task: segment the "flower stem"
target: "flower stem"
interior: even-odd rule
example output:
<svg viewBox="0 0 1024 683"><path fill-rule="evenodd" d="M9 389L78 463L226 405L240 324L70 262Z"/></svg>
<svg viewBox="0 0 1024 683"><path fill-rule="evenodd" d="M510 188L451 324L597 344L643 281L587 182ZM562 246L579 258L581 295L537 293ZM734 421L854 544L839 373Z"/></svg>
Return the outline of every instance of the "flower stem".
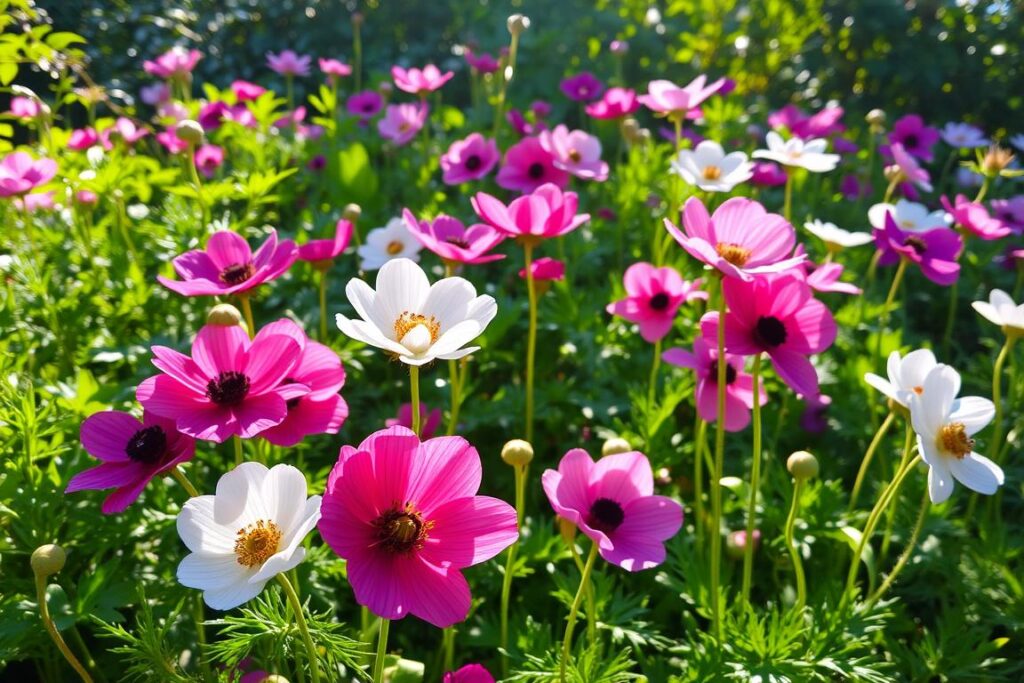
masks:
<svg viewBox="0 0 1024 683"><path fill-rule="evenodd" d="M992 382L992 398L995 408L991 445L994 461L999 465L1001 452L1003 448L1003 409L1001 397L1001 382L1004 364L1011 352L1016 339L1016 335L1007 335L1006 339L994 364ZM1013 381L1011 372L1010 388L1012 389Z"/></svg>
<svg viewBox="0 0 1024 683"><path fill-rule="evenodd" d="M387 651L387 645L390 623L390 619L381 619L378 638L377 652L373 672L373 683L382 683L384 664Z"/></svg>
<svg viewBox="0 0 1024 683"><path fill-rule="evenodd" d="M508 85L514 75L517 54L518 50L519 33L512 32L508 57L508 63L501 72L501 83L498 96L498 101L495 107L495 114L493 127L492 138L497 139L503 117Z"/></svg>
<svg viewBox="0 0 1024 683"><path fill-rule="evenodd" d="M880 426L876 432L865 453L852 490L848 511L851 512L855 509L857 500L867 472L879 445L895 419L896 415L895 411L890 411L887 417Z"/></svg>
<svg viewBox="0 0 1024 683"><path fill-rule="evenodd" d="M204 229L210 224L210 208L206 201L202 183L195 161L195 145L190 145L186 159L190 169L190 176L196 192L196 201L199 207L202 226Z"/></svg>
<svg viewBox="0 0 1024 683"><path fill-rule="evenodd" d="M899 290L907 265L907 260L901 257L880 315L875 357L876 361L882 360L882 340L884 333L889 321L889 311L895 300Z"/></svg>
<svg viewBox="0 0 1024 683"><path fill-rule="evenodd" d="M648 391L648 410L653 409L657 392L657 388L658 372L660 367L662 344L662 340L658 339L655 343L653 357L652 365L650 373Z"/></svg>
<svg viewBox="0 0 1024 683"><path fill-rule="evenodd" d="M537 297L535 283L532 271L532 255L533 245L529 243L524 243L524 252L525 268L529 302L529 325L527 345L526 392L525 417L526 425L525 429L526 441L533 443L534 421L534 381L537 327Z"/></svg>
<svg viewBox="0 0 1024 683"><path fill-rule="evenodd" d="M412 430L419 437L421 429L421 423L419 389L419 367L409 365L411 397L411 410Z"/></svg>
<svg viewBox="0 0 1024 683"><path fill-rule="evenodd" d="M928 489L925 488L919 513L913 530L904 550L893 569L876 592L872 594L868 600L868 605L873 605L884 595L893 584L897 576L912 556L929 509L930 501Z"/></svg>
<svg viewBox="0 0 1024 683"><path fill-rule="evenodd" d="M508 661L507 651L508 641L508 616L510 604L511 587L513 578L515 559L518 549L519 541L518 536L516 541L509 547L504 571L500 604L500 646L503 651L502 658L502 667L503 675L507 677ZM525 511L525 487L527 470L526 466L515 465L514 469L515 483L515 499L517 518L517 528L521 530Z"/></svg>
<svg viewBox="0 0 1024 683"><path fill-rule="evenodd" d="M241 437L236 434L232 440L234 445L235 457L235 466L240 465L243 461L243 447Z"/></svg>
<svg viewBox="0 0 1024 683"><path fill-rule="evenodd" d="M67 645L57 629L50 615L46 598L46 577L40 573L35 573L35 582L37 601L41 619L52 640L61 652L67 661L85 683L92 683L92 678Z"/></svg>
<svg viewBox="0 0 1024 683"><path fill-rule="evenodd" d="M784 168L786 175L786 180L784 192L784 204L783 213L785 220L789 223L791 223L792 205L792 173Z"/></svg>
<svg viewBox="0 0 1024 683"><path fill-rule="evenodd" d="M193 616L197 633L198 649L203 681L209 681L213 679L209 661L204 652L207 643L205 627L205 608L202 593L199 593L195 596Z"/></svg>
<svg viewBox="0 0 1024 683"><path fill-rule="evenodd" d="M954 281L949 289L950 294L950 298L947 311L947 316L944 328L942 340L942 347L944 356L948 351L950 342L955 321L958 301L958 281Z"/></svg>
<svg viewBox="0 0 1024 683"><path fill-rule="evenodd" d="M248 294L240 294L239 297L246 322L250 338L255 337L255 325L251 305Z"/></svg>
<svg viewBox="0 0 1024 683"><path fill-rule="evenodd" d="M806 582L801 558L799 550L795 544L793 535L796 517L799 509L803 480L799 478L794 478L793 498L785 527L785 542L790 555L793 566L797 592L797 600L795 607L797 612L801 611L806 603ZM747 546L751 545L750 540L750 534L748 531Z"/></svg>
<svg viewBox="0 0 1024 683"><path fill-rule="evenodd" d="M326 304L327 282L327 270L320 270L319 283L319 297L320 319L320 342L327 344L327 309Z"/></svg>
<svg viewBox="0 0 1024 683"><path fill-rule="evenodd" d="M454 649L455 627L451 626L442 630L443 667L444 671L451 671L454 667Z"/></svg>
<svg viewBox="0 0 1024 683"><path fill-rule="evenodd" d="M982 201L986 195L990 186L991 182L991 177L986 176L983 181L978 193L972 202L977 203Z"/></svg>
<svg viewBox="0 0 1024 683"><path fill-rule="evenodd" d="M592 543L589 555L582 572L580 584L570 610L563 641L562 654L559 679L561 683L565 683L568 663L571 653L571 641L580 605L588 586L592 569L598 553L598 547L597 543Z"/></svg>
<svg viewBox="0 0 1024 683"><path fill-rule="evenodd" d="M751 471L750 492L748 502L742 585L742 602L749 602L752 582L753 542L753 536L756 518L756 505L759 488L762 442L761 415L759 396L759 391L761 360L761 353L754 356L752 372L753 412L752 420L753 436L752 467ZM724 411L718 415L719 421L724 420Z"/></svg>
<svg viewBox="0 0 1024 683"><path fill-rule="evenodd" d="M713 635L717 642L721 644L722 629L721 625L720 582L721 544L722 491L721 482L724 466L725 426L724 422L726 390L725 329L726 302L724 294L724 283L719 276L719 311L717 341L717 409L714 470L711 480L712 515L711 526L710 587L712 611Z"/></svg>
<svg viewBox="0 0 1024 683"><path fill-rule="evenodd" d="M319 669L317 652L312 641L304 615L302 605L294 588L284 573L279 573L276 578L282 587L295 615L296 623L304 642L310 667L313 683L319 683Z"/></svg>
<svg viewBox="0 0 1024 683"><path fill-rule="evenodd" d="M696 432L694 474L694 508L696 521L695 525L696 539L696 547L699 553L703 548L703 539L706 522L703 501L703 473L704 451L706 447L706 440L707 422L701 419L698 413Z"/></svg>
<svg viewBox="0 0 1024 683"><path fill-rule="evenodd" d="M450 436L455 434L457 428L457 424L461 400L461 382L458 364L457 360L448 360L449 368L451 395L451 406L449 422L447 433Z"/></svg>
<svg viewBox="0 0 1024 683"><path fill-rule="evenodd" d="M185 474L180 465L177 465L171 472L172 475L176 480L187 492L190 498L201 496L198 491Z"/></svg>

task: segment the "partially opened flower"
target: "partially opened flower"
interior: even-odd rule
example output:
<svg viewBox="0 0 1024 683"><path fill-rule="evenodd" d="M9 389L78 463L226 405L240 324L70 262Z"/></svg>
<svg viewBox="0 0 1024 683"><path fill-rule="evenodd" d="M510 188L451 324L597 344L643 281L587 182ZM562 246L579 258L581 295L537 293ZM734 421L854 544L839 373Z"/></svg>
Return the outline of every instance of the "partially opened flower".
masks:
<svg viewBox="0 0 1024 683"><path fill-rule="evenodd" d="M947 213L942 210L931 211L923 204L903 199L899 199L895 204L881 203L873 205L868 212L869 222L874 229L885 229L885 214L891 214L898 227L904 231L915 232L948 227L946 220Z"/></svg>
<svg viewBox="0 0 1024 683"><path fill-rule="evenodd" d="M555 157L545 149L537 137L525 137L507 150L501 167L496 177L497 184L502 188L527 193L532 192L543 185L550 183L563 189L568 183L569 173L555 166Z"/></svg>
<svg viewBox="0 0 1024 683"><path fill-rule="evenodd" d="M998 289L993 289L990 293L988 302L982 301L974 301L971 306L982 316L999 327L1008 335L1020 336L1024 334L1024 304L1017 305L1005 291Z"/></svg>
<svg viewBox="0 0 1024 683"><path fill-rule="evenodd" d="M497 304L490 295L477 295L475 287L468 281L459 277L445 278L431 285L422 269L412 261L403 258L387 262L378 272L375 291L361 279L352 278L346 288L347 297L360 318L352 320L339 313L337 317L338 327L345 335L389 352L408 365L420 366L437 359L459 359L479 349L464 346L481 335L497 312Z"/></svg>
<svg viewBox="0 0 1024 683"><path fill-rule="evenodd" d="M395 84L402 91L423 96L440 88L454 76L453 71L441 72L434 64L429 64L422 69L416 68L407 69L394 65L390 71Z"/></svg>
<svg viewBox="0 0 1024 683"><path fill-rule="evenodd" d="M837 165L840 159L839 155L826 153L827 140L820 138L805 140L795 137L785 141L776 131L769 131L766 135L766 141L768 148L756 150L753 154L754 159L766 159L774 161L785 166L799 167L815 173L832 171Z"/></svg>
<svg viewBox="0 0 1024 683"><path fill-rule="evenodd" d="M346 249L351 239L354 229L351 221L341 219L336 222L335 237L331 239L312 240L298 247L298 259L309 262L319 268L329 267L332 261Z"/></svg>
<svg viewBox="0 0 1024 683"><path fill-rule="evenodd" d="M479 217L495 228L512 237L538 240L560 236L571 232L590 219L590 214L577 214L578 198L575 192L563 192L554 184L546 184L528 194L515 199L507 206L491 195L479 191L471 200L474 209Z"/></svg>
<svg viewBox="0 0 1024 683"><path fill-rule="evenodd" d="M466 47L463 55L467 63L471 69L483 74L488 74L496 72L500 67L499 61L491 55L486 53L482 53L478 54L468 47Z"/></svg>
<svg viewBox="0 0 1024 683"><path fill-rule="evenodd" d="M307 483L302 473L291 465L279 464L269 469L261 463L245 462L223 475L218 482L215 495L205 495L192 498L186 502L177 518L177 531L190 552L180 563L177 570L178 581L184 586L202 590L205 603L213 609L226 610L242 605L258 595L270 579L297 566L305 559L306 551L301 542L320 520L321 496L307 497Z"/></svg>
<svg viewBox="0 0 1024 683"><path fill-rule="evenodd" d="M482 471L478 451L461 437L440 437L421 442L410 429L393 427L374 433L357 447L344 446L328 479L319 529L328 546L347 562L348 579L358 602L383 619L402 619L410 613L441 629L466 619L472 602L469 587L461 570L494 557L518 539L515 508L498 499L478 495Z"/></svg>
<svg viewBox="0 0 1024 683"><path fill-rule="evenodd" d="M685 281L673 267L657 267L643 262L631 265L624 274L624 282L627 298L606 305L607 312L639 325L641 336L647 341L652 343L665 337L671 329L678 309L683 303L699 299L707 300L707 293L699 290L700 281L693 282Z"/></svg>
<svg viewBox="0 0 1024 683"><path fill-rule="evenodd" d="M194 49L190 50L176 45L153 61L146 60L143 64L144 70L151 75L166 79L176 78L181 79L188 78L202 56L199 51Z"/></svg>
<svg viewBox="0 0 1024 683"><path fill-rule="evenodd" d="M987 147L991 142L979 128L965 123L948 122L940 132L942 140L951 147L958 149L970 149L982 147Z"/></svg>
<svg viewBox="0 0 1024 683"><path fill-rule="evenodd" d="M300 55L292 50L285 50L277 54L269 52L266 53L267 64L272 70L281 75L294 77L295 76L305 76L309 74L311 62L312 58L308 55Z"/></svg>
<svg viewBox="0 0 1024 683"><path fill-rule="evenodd" d="M206 178L211 178L218 168L223 165L225 154L224 149L219 146L211 144L204 144L197 149L194 156L194 162L197 168Z"/></svg>
<svg viewBox="0 0 1024 683"><path fill-rule="evenodd" d="M973 202L962 194L958 194L955 199L955 203L950 202L944 195L940 197L941 204L952 215L954 223L961 226L970 233L984 240L995 240L1007 236L1012 232L1011 228L998 218L991 215L986 207L979 202Z"/></svg>
<svg viewBox="0 0 1024 683"><path fill-rule="evenodd" d="M190 146L189 142L178 137L174 128L169 128L159 133L155 136L158 142L171 154L179 154L188 150Z"/></svg>
<svg viewBox="0 0 1024 683"><path fill-rule="evenodd" d="M257 84L242 80L236 80L231 83L230 88L239 103L258 99L267 90Z"/></svg>
<svg viewBox="0 0 1024 683"><path fill-rule="evenodd" d="M136 500L151 479L191 459L195 452L195 440L179 432L172 421L147 411L141 421L128 413L117 411L106 411L93 414L81 424L80 436L83 449L91 455L101 461L100 465L76 474L69 482L65 494L88 489L117 489L107 497L102 506L103 514L120 513Z"/></svg>
<svg viewBox="0 0 1024 683"><path fill-rule="evenodd" d="M920 166L916 159L905 150L901 144L895 143L891 147L891 152L899 177L927 192L931 192L933 188L930 181L930 176L927 170Z"/></svg>
<svg viewBox="0 0 1024 683"><path fill-rule="evenodd" d="M421 422L420 431L421 438L425 440L431 438L435 434L437 429L440 425L442 417L442 411L438 408L429 411L427 404L421 402L420 407ZM400 406L397 416L394 418L389 418L385 420L385 427L399 426L411 429L412 425L412 403L405 403Z"/></svg>
<svg viewBox="0 0 1024 683"><path fill-rule="evenodd" d="M559 124L555 129L542 131L539 136L540 144L553 158L552 162L555 167L581 179L603 181L607 179L609 170L608 164L601 160L602 147L598 138L580 130L569 130L565 125Z"/></svg>
<svg viewBox="0 0 1024 683"><path fill-rule="evenodd" d="M21 196L48 182L57 174L57 162L51 159L43 159L35 160L26 152L17 151L9 154L0 161L0 197Z"/></svg>
<svg viewBox="0 0 1024 683"><path fill-rule="evenodd" d="M664 543L675 535L682 526L683 510L679 503L665 496L655 495L652 468L646 456L635 451L606 456L595 463L587 452L581 449L571 449L561 460L557 470L547 469L542 476L543 488L556 514L574 525L597 545L601 556L607 561L633 572L654 567L664 562L666 555Z"/></svg>
<svg viewBox="0 0 1024 683"><path fill-rule="evenodd" d="M800 268L804 271L807 284L814 290L820 292L840 293L858 295L863 292L860 288L851 283L843 282L840 279L844 270L843 265L834 261L818 264L808 259L801 264ZM798 256L807 256L803 246L797 245L794 255Z"/></svg>
<svg viewBox="0 0 1024 683"><path fill-rule="evenodd" d="M685 182L705 191L718 192L729 192L737 185L750 179L753 173L753 164L749 162L746 154L738 151L727 154L719 143L709 140L704 140L698 144L694 150L681 149L669 166L671 172L682 177Z"/></svg>
<svg viewBox="0 0 1024 683"><path fill-rule="evenodd" d="M625 88L613 87L605 92L601 99L588 105L585 110L588 115L596 119L618 119L630 115L639 109L640 102L634 90Z"/></svg>
<svg viewBox="0 0 1024 683"><path fill-rule="evenodd" d="M443 173L443 182L450 185L455 185L484 177L495 167L501 157L495 140L486 138L479 133L473 133L464 139L453 142L445 154L440 157L440 163Z"/></svg>
<svg viewBox="0 0 1024 683"><path fill-rule="evenodd" d="M830 222L823 222L817 219L803 224L808 232L822 240L830 251L839 251L844 248L855 247L871 243L874 239L870 233L862 232L851 232L841 228Z"/></svg>
<svg viewBox="0 0 1024 683"><path fill-rule="evenodd" d="M486 668L479 664L468 664L453 672L446 672L441 683L495 683L495 679Z"/></svg>
<svg viewBox="0 0 1024 683"><path fill-rule="evenodd" d="M640 103L656 113L667 116L684 117L692 110L696 109L705 100L720 89L725 83L725 79L719 79L707 85L707 77L702 74L684 87L680 87L668 80L653 80L648 85L648 93L639 97Z"/></svg>
<svg viewBox="0 0 1024 683"><path fill-rule="evenodd" d="M604 86L600 80L590 72L582 72L574 76L562 80L560 84L560 89L569 99L580 102L589 102L598 98L604 90Z"/></svg>
<svg viewBox="0 0 1024 683"><path fill-rule="evenodd" d="M926 125L921 117L915 114L909 114L895 121L888 137L893 147L898 144L910 155L929 162L933 160L932 146L939 140L940 134L938 129Z"/></svg>
<svg viewBox="0 0 1024 683"><path fill-rule="evenodd" d="M911 396L924 392L924 380L932 369L938 364L932 351L928 349L918 349L902 357L898 351L891 352L887 360L887 379L873 373L866 373L864 377L865 381L897 405L909 409Z"/></svg>
<svg viewBox="0 0 1024 683"><path fill-rule="evenodd" d="M413 236L425 247L449 263L458 264L480 264L503 259L506 255L487 253L507 238L505 234L488 225L477 224L467 227L458 219L442 214L432 220L419 220L406 208L403 212L403 218L406 226Z"/></svg>
<svg viewBox="0 0 1024 683"><path fill-rule="evenodd" d="M149 134L149 130L144 127L138 125L130 119L122 116L117 119L113 125L105 129L100 132L100 140L103 147L108 150L112 150L118 140L130 147Z"/></svg>
<svg viewBox="0 0 1024 683"><path fill-rule="evenodd" d="M365 243L356 249L360 259L360 269L364 271L377 270L387 263L397 259L410 259L414 261L419 261L419 253L423 246L413 235L401 217L390 218L385 226L372 229L366 235Z"/></svg>
<svg viewBox="0 0 1024 683"><path fill-rule="evenodd" d="M292 240L277 241L276 230L272 230L266 241L254 253L244 238L229 230L214 232L207 241L206 250L193 250L180 255L172 261L180 280L174 280L161 276L157 277L158 281L166 287L184 296L221 296L245 292L282 275L294 262L299 254Z"/></svg>
<svg viewBox="0 0 1024 683"><path fill-rule="evenodd" d="M386 106L385 116L377 122L378 131L382 137L391 141L395 144L401 146L412 140L423 127L429 114L429 106L424 102L419 103L405 103Z"/></svg>
<svg viewBox="0 0 1024 683"><path fill-rule="evenodd" d="M530 267L532 277L536 282L557 281L563 280L565 276L565 266L564 262L548 257L544 257L531 261ZM526 279L527 275L526 269L524 268L518 272L520 278Z"/></svg>
<svg viewBox="0 0 1024 683"><path fill-rule="evenodd" d="M919 232L908 232L898 228L892 215L888 213L885 216L885 228L874 232L876 245L882 253L877 262L882 266L892 265L903 258L919 266L925 277L939 285L948 286L957 280L961 268L957 261L963 245L961 236L956 232L945 227Z"/></svg>

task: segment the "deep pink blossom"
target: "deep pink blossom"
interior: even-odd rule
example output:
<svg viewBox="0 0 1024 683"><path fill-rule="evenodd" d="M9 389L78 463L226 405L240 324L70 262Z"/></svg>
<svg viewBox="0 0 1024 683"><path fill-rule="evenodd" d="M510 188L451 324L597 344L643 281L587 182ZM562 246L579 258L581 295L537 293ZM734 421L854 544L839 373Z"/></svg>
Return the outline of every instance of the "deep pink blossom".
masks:
<svg viewBox="0 0 1024 683"><path fill-rule="evenodd" d="M404 145L411 141L422 128L429 116L429 106L424 102L419 103L405 103L387 106L385 115L377 124L378 131L383 138L387 139L400 146Z"/></svg>
<svg viewBox="0 0 1024 683"><path fill-rule="evenodd" d="M131 146L149 134L149 130L143 127L136 125L134 121L125 117L119 117L111 127L106 128L100 132L100 140L102 145L106 150L110 150L114 148L115 141L119 140L123 141L126 145Z"/></svg>
<svg viewBox="0 0 1024 683"><path fill-rule="evenodd" d="M853 295L858 295L862 293L861 289L852 283L842 282L840 279L844 270L842 265L833 261L816 265L809 258L802 263L800 267L805 274L807 283L814 290L818 292L843 293ZM794 255L806 257L806 251L801 243L795 248Z"/></svg>
<svg viewBox="0 0 1024 683"><path fill-rule="evenodd" d="M503 164L496 177L497 184L503 188L527 193L535 190L542 185L550 183L563 189L568 183L569 173L555 166L555 157L544 148L537 137L526 137L510 147L506 152Z"/></svg>
<svg viewBox="0 0 1024 683"><path fill-rule="evenodd" d="M562 80L560 84L560 89L569 99L580 102L589 102L599 98L605 88L600 80L590 72L582 72L574 76Z"/></svg>
<svg viewBox="0 0 1024 683"><path fill-rule="evenodd" d="M990 215L985 206L979 202L973 202L962 194L958 194L955 199L955 204L950 202L944 195L940 198L942 205L952 216L955 224L959 225L972 234L984 240L995 240L1007 236L1012 232L1011 228L998 218Z"/></svg>
<svg viewBox="0 0 1024 683"><path fill-rule="evenodd" d="M39 100L33 97L16 96L11 98L8 114L23 120L30 120L39 116L42 111L42 106Z"/></svg>
<svg viewBox="0 0 1024 683"><path fill-rule="evenodd" d="M690 111L699 107L702 102L718 91L725 82L722 78L707 85L707 77L702 74L684 87L680 87L668 80L655 80L650 82L648 86L648 93L639 97L640 103L656 113L664 115L684 116Z"/></svg>
<svg viewBox="0 0 1024 683"><path fill-rule="evenodd" d="M310 73L311 57L308 55L300 55L291 50L285 50L277 54L269 52L266 53L267 64L272 70L281 75L286 76L306 76Z"/></svg>
<svg viewBox="0 0 1024 683"><path fill-rule="evenodd" d="M485 53L478 54L469 48L465 48L464 57L468 65L473 69L482 74L488 74L496 72L500 66L499 61L489 54Z"/></svg>
<svg viewBox="0 0 1024 683"><path fill-rule="evenodd" d="M926 125L921 117L915 114L909 114L895 121L888 137L890 145L900 144L908 154L930 163L934 158L932 148L940 140L940 131L936 128Z"/></svg>
<svg viewBox="0 0 1024 683"><path fill-rule="evenodd" d="M897 263L901 258L905 258L919 267L926 278L939 285L946 286L953 284L959 276L960 266L957 261L963 246L962 237L954 230L944 227L921 231L904 231L898 227L891 212L886 212L884 228L873 230L876 246L882 252L877 262L881 267Z"/></svg>
<svg viewBox="0 0 1024 683"><path fill-rule="evenodd" d="M500 153L495 140L486 138L479 133L472 133L467 137L452 143L445 154L441 156L440 163L443 173L443 182L449 185L455 185L482 178L492 170L500 159Z"/></svg>
<svg viewBox="0 0 1024 683"><path fill-rule="evenodd" d="M764 187L776 187L784 185L787 181L787 175L776 162L755 161L750 183Z"/></svg>
<svg viewBox="0 0 1024 683"><path fill-rule="evenodd" d="M554 184L545 184L531 193L515 199L507 206L491 195L479 191L470 201L478 216L488 224L512 237L520 238L529 237L537 239L557 237L572 231L590 219L589 214L577 214L578 198L575 192L563 192Z"/></svg>
<svg viewBox="0 0 1024 683"><path fill-rule="evenodd" d="M450 71L442 73L434 64L429 64L422 69L416 68L406 69L396 65L392 67L391 74L396 87L405 92L415 94L422 95L439 89L454 76L454 72Z"/></svg>
<svg viewBox="0 0 1024 683"><path fill-rule="evenodd" d="M648 263L640 262L629 266L624 275L626 298L606 305L607 312L639 325L641 336L647 341L653 343L665 337L671 329L678 309L684 303L700 299L707 300L707 293L699 290L700 281L684 281L677 271L670 267L656 267Z"/></svg>
<svg viewBox="0 0 1024 683"><path fill-rule="evenodd" d="M188 150L190 144L178 137L174 129L166 129L155 136L158 142L171 154L178 154Z"/></svg>
<svg viewBox="0 0 1024 683"><path fill-rule="evenodd" d="M768 125L774 128L786 128L794 136L803 139L810 139L830 136L845 131L845 126L840 122L845 112L841 107L827 107L812 115L808 115L793 104L788 104L781 109L770 114L768 118Z"/></svg>
<svg viewBox="0 0 1024 683"><path fill-rule="evenodd" d="M189 77L202 55L197 49L188 50L177 45L152 61L146 60L143 64L144 69L148 74L165 79L184 79Z"/></svg>
<svg viewBox="0 0 1024 683"><path fill-rule="evenodd" d="M933 188L930 182L930 176L927 170L921 167L915 159L904 148L901 143L893 143L890 148L891 154L896 165L908 181L926 192L930 192Z"/></svg>
<svg viewBox="0 0 1024 683"><path fill-rule="evenodd" d="M320 70L324 74L333 82L339 78L349 76L352 72L351 66L337 59L319 58L318 63Z"/></svg>
<svg viewBox="0 0 1024 683"><path fill-rule="evenodd" d="M98 196L94 191L83 189L77 191L74 196L74 201L78 204L84 206L95 206L99 200Z"/></svg>
<svg viewBox="0 0 1024 683"><path fill-rule="evenodd" d="M505 255L488 253L506 238L505 234L492 226L484 224L477 224L467 227L457 219L443 214L439 215L433 220L418 220L408 208L403 210L403 220L410 233L426 248L448 262L467 264L480 264L503 259Z"/></svg>
<svg viewBox="0 0 1024 683"><path fill-rule="evenodd" d="M366 90L354 94L346 100L346 108L352 114L365 120L371 118L379 113L384 105L383 97L377 92L373 90Z"/></svg>
<svg viewBox="0 0 1024 683"><path fill-rule="evenodd" d="M223 148L219 146L211 144L202 144L196 151L194 157L194 162L197 168L204 176L208 178L212 177L218 168L223 164L225 156L225 152Z"/></svg>
<svg viewBox="0 0 1024 683"><path fill-rule="evenodd" d="M95 145L99 140L99 136L94 129L90 127L80 129L76 129L72 131L67 144L68 149L75 151L83 151Z"/></svg>
<svg viewBox="0 0 1024 683"><path fill-rule="evenodd" d="M627 116L635 112L640 107L640 103L634 90L625 88L614 87L607 90L601 99L588 105L585 110L588 115L596 119L615 119Z"/></svg>
<svg viewBox="0 0 1024 683"><path fill-rule="evenodd" d="M262 94L266 92L265 88L257 84L242 80L236 80L231 83L230 88L235 96L237 102L242 102L257 100Z"/></svg>
<svg viewBox="0 0 1024 683"><path fill-rule="evenodd" d="M582 179L602 182L608 178L609 165L601 159L601 145L599 139L581 130L570 131L565 125L560 124L553 130L540 132L539 139L542 148L552 156L555 168L562 170Z"/></svg>
<svg viewBox="0 0 1024 683"><path fill-rule="evenodd" d="M352 223L344 219L339 219L336 224L335 237L331 239L312 240L298 247L298 259L316 264L327 264L343 252L349 244L354 230Z"/></svg>
<svg viewBox="0 0 1024 683"><path fill-rule="evenodd" d="M217 231L208 239L206 250L193 250L180 255L173 260L174 268L181 280L173 280L158 275L158 281L173 291L185 296L222 296L244 292L277 278L285 272L297 258L298 251L294 242L290 240L278 241L276 230L272 230L268 238L254 254L245 239L230 230Z"/></svg>
<svg viewBox="0 0 1024 683"><path fill-rule="evenodd" d="M57 162L46 158L35 160L27 152L17 151L6 155L0 163L0 197L22 196L34 189L49 182L57 173Z"/></svg>
<svg viewBox="0 0 1024 683"><path fill-rule="evenodd" d="M453 672L445 673L441 683L495 683L495 679L486 668L479 664L468 664Z"/></svg>
<svg viewBox="0 0 1024 683"><path fill-rule="evenodd" d="M426 440L433 437L441 423L442 415L441 409L436 408L429 411L426 404L421 402L420 407L421 422L420 429L420 435L422 439ZM388 418L385 422L386 427L399 426L411 429L412 425L412 407L411 403L405 403L400 406L397 417L393 418Z"/></svg>
<svg viewBox="0 0 1024 683"><path fill-rule="evenodd" d="M560 281L564 279L565 273L565 265L562 261L548 257L543 257L532 261L530 266L532 277L536 282L555 281ZM518 274L520 278L526 279L527 275L526 268L521 268Z"/></svg>

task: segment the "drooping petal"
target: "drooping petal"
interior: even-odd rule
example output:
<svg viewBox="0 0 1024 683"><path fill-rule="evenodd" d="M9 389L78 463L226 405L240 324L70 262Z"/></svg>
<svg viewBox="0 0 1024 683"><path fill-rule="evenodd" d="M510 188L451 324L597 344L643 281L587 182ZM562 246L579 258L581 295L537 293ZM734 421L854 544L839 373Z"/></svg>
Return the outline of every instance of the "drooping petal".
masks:
<svg viewBox="0 0 1024 683"><path fill-rule="evenodd" d="M966 487L981 494L992 495L1004 481L1004 474L1001 468L989 459L977 453L971 453L960 459L954 458L949 459L949 469L954 478Z"/></svg>

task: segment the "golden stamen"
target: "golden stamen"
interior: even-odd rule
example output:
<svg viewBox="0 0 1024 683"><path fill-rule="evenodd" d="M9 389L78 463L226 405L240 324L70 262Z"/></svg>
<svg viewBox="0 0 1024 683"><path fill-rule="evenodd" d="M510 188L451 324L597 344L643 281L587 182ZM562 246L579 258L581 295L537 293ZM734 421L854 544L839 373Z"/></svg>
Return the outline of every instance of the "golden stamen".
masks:
<svg viewBox="0 0 1024 683"><path fill-rule="evenodd" d="M274 522L260 519L253 525L239 529L234 549L239 565L252 568L261 566L273 555L277 553L282 536L282 531Z"/></svg>
<svg viewBox="0 0 1024 683"><path fill-rule="evenodd" d="M422 325L426 327L430 334L431 344L435 343L440 335L440 324L434 316L427 317L421 314L403 311L394 323L395 340L401 342L405 335L410 331L417 326Z"/></svg>
<svg viewBox="0 0 1024 683"><path fill-rule="evenodd" d="M398 240L394 240L389 243L386 248L386 251L388 254L393 256L401 253L404 249L404 243Z"/></svg>
<svg viewBox="0 0 1024 683"><path fill-rule="evenodd" d="M751 256L751 250L736 244L728 243L718 243L715 248L718 255L730 263L738 267L744 266Z"/></svg>
<svg viewBox="0 0 1024 683"><path fill-rule="evenodd" d="M717 180L721 177L722 173L721 169L718 167L713 165L709 165L704 168L702 174L704 179L711 181Z"/></svg>
<svg viewBox="0 0 1024 683"><path fill-rule="evenodd" d="M939 433L937 441L940 448L945 452L954 456L959 459L963 459L968 454L972 452L975 443L974 439L969 437L966 432L965 425L959 422L955 422L943 426Z"/></svg>

